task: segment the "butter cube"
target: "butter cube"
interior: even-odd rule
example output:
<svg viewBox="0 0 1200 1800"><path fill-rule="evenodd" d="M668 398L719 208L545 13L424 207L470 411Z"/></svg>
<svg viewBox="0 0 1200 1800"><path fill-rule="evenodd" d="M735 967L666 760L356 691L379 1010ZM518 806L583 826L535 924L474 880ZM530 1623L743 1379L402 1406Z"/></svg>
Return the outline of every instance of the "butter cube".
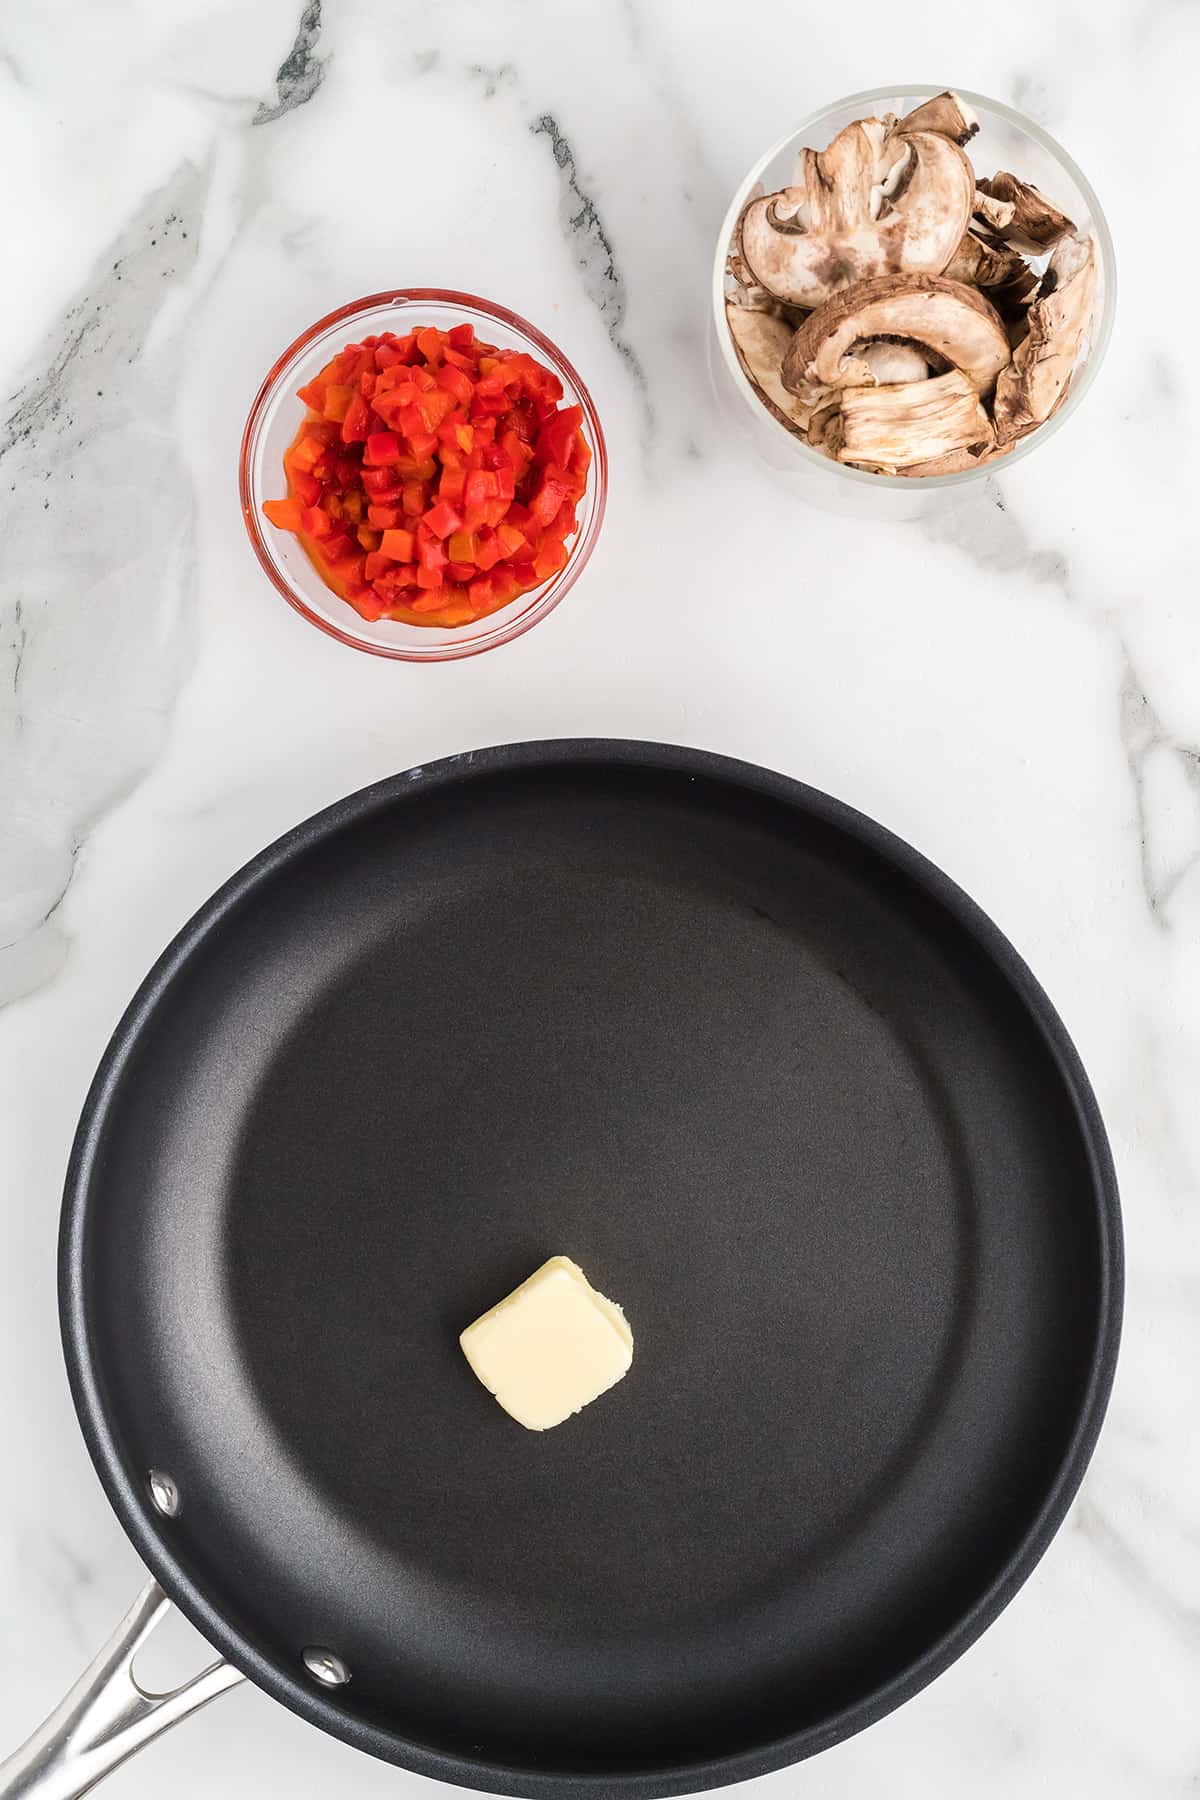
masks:
<svg viewBox="0 0 1200 1800"><path fill-rule="evenodd" d="M633 1335L620 1307L592 1288L581 1269L567 1257L555 1256L460 1334L460 1346L478 1379L513 1418L530 1430L540 1431L558 1425L615 1385L630 1370L633 1354Z"/></svg>

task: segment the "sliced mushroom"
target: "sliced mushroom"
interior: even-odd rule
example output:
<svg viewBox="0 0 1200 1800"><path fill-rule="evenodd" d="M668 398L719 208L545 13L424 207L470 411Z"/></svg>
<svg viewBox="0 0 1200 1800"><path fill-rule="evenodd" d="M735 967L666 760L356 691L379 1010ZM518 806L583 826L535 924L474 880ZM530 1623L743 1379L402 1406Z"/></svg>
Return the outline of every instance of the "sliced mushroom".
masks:
<svg viewBox="0 0 1200 1800"><path fill-rule="evenodd" d="M1038 276L1015 250L997 240L987 241L976 233L967 231L943 272L944 278L967 283L985 291L988 299L1007 322L1023 318L1024 310L1038 284Z"/></svg>
<svg viewBox="0 0 1200 1800"><path fill-rule="evenodd" d="M911 275L884 277L859 284L811 313L794 335L782 367L782 386L812 405L822 391L863 384L855 346L880 338L904 340L939 359L938 367L959 369L979 394L987 395L1012 354L1000 317L977 289L936 276Z"/></svg>
<svg viewBox="0 0 1200 1800"><path fill-rule="evenodd" d="M770 313L727 303L726 312L730 332L742 369L771 412L792 431L803 434L809 425L813 408L785 389L780 379L780 368L795 331L792 326Z"/></svg>
<svg viewBox="0 0 1200 1800"><path fill-rule="evenodd" d="M892 119L867 118L847 126L824 151L803 150L793 187L748 202L736 230L734 249L753 281L789 303L814 308L858 281L904 271L940 273L966 229L974 201L974 175L966 155L952 139L933 131L903 132Z"/></svg>
<svg viewBox="0 0 1200 1800"><path fill-rule="evenodd" d="M841 395L842 440L837 460L896 469L926 462L969 447L988 448L994 439L991 423L982 407L976 387L961 371L956 369L932 379L887 386L847 388Z"/></svg>
<svg viewBox="0 0 1200 1800"><path fill-rule="evenodd" d="M841 444L841 417L840 396L835 396L814 412L808 431L808 440L812 448L836 461Z"/></svg>
<svg viewBox="0 0 1200 1800"><path fill-rule="evenodd" d="M987 234L1002 238L1011 225L1015 214L1015 207L1012 202L993 197L981 186L977 186L972 209L976 228Z"/></svg>
<svg viewBox="0 0 1200 1800"><path fill-rule="evenodd" d="M1067 236L1074 235L1076 228L1071 220L1042 196L1038 190L1007 171L999 171L995 176L978 182L978 193L1003 209L1012 208L1004 225L994 227L1009 245L1029 255L1042 255Z"/></svg>
<svg viewBox="0 0 1200 1800"><path fill-rule="evenodd" d="M954 92L947 90L922 103L900 121L900 131L907 134L919 131L928 131L947 137L960 146L964 146L979 131L979 120L971 108Z"/></svg>
<svg viewBox="0 0 1200 1800"><path fill-rule="evenodd" d="M953 474L975 469L984 463L990 463L1006 455L1011 446L1000 447L993 445L969 446L923 462L900 468L895 472L907 478L917 478Z"/></svg>
<svg viewBox="0 0 1200 1800"><path fill-rule="evenodd" d="M998 442L1008 444L1046 421L1064 397L1091 323L1097 276L1093 239L1065 238L1054 251L1036 299L1028 310L1028 329L998 381L993 412Z"/></svg>

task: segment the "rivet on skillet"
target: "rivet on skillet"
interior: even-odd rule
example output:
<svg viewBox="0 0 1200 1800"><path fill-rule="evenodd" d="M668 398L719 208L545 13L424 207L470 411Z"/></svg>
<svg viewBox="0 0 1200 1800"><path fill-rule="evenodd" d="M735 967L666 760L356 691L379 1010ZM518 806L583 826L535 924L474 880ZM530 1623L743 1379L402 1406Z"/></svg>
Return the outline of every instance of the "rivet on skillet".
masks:
<svg viewBox="0 0 1200 1800"><path fill-rule="evenodd" d="M324 1648L309 1646L303 1652L303 1662L310 1675L324 1686L333 1688L347 1684L351 1678L346 1664L334 1653Z"/></svg>
<svg viewBox="0 0 1200 1800"><path fill-rule="evenodd" d="M181 1498L178 1486L171 1476L159 1470L151 1469L148 1476L148 1483L151 1499L158 1512L166 1517L175 1517L180 1510Z"/></svg>

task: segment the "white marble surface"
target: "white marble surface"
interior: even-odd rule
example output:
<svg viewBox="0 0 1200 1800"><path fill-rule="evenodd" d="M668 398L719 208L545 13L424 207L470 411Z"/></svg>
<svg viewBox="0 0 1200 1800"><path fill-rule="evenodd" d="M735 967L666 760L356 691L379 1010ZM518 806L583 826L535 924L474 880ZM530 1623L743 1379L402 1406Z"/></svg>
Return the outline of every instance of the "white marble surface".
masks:
<svg viewBox="0 0 1200 1800"><path fill-rule="evenodd" d="M510 739L597 733L687 741L773 765L835 792L907 836L973 892L1027 956L1075 1034L1106 1113L1123 1185L1130 1275L1124 1350L1107 1428L1078 1503L1038 1572L986 1638L920 1698L863 1736L760 1788L836 1800L872 1795L1182 1797L1200 1786L1200 632L1196 515L1200 380L1189 337L1195 277L1193 105L1200 11L1168 0L1014 0L993 9L862 0L853 12L756 0L735 10L652 0L583 9L541 0L432 4L311 0L297 37L297 0L13 0L0 17L0 161L6 172L0 351L9 417L0 443L0 1197L0 1744L17 1742L68 1684L141 1580L78 1439L60 1359L54 1297L55 1220L65 1159L86 1083L120 1010L157 951L218 882L283 828L360 783L453 750ZM1117 240L1122 297L1109 362L1081 414L1046 448L933 526L846 523L782 499L721 435L702 371L709 257L728 194L758 151L823 101L861 87L914 78L959 83L1024 107L1068 145L1099 189ZM608 522L587 578L552 619L500 652L442 667L390 666L329 643L282 606L251 559L235 501L237 439L252 391L283 342L336 303L393 283L461 285L509 303L557 337L594 389L614 464ZM322 1737L256 1692L241 1690L115 1776L113 1795L383 1796L422 1785Z"/></svg>

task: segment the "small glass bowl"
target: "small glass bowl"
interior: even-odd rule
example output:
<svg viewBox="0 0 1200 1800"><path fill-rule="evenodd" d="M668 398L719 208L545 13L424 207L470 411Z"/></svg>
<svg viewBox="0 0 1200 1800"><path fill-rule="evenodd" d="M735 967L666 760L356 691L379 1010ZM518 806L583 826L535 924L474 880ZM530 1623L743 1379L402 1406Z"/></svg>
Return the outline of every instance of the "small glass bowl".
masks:
<svg viewBox="0 0 1200 1800"><path fill-rule="evenodd" d="M469 294L433 289L405 289L367 296L321 318L282 353L266 377L252 405L242 439L239 480L242 513L256 556L275 587L297 612L339 642L375 655L408 661L445 661L477 654L520 636L554 609L577 580L592 553L604 516L607 494L607 455L603 432L589 391L561 351L530 323L504 308ZM526 351L557 374L564 388L563 404L582 407L585 435L593 454L586 492L578 507L579 522L566 565L541 587L478 621L458 627L418 626L393 620L366 621L324 584L295 535L272 527L261 514L262 502L286 493L283 457L306 412L296 393L347 343L388 330L401 334L427 324L443 329L470 322L479 337L498 346Z"/></svg>
<svg viewBox="0 0 1200 1800"><path fill-rule="evenodd" d="M1068 395L1052 418L1032 432L1003 457L967 471L936 477L885 476L839 464L807 445L769 413L740 366L725 317L727 251L739 216L756 188L770 193L791 183L797 152L803 147L822 149L845 127L861 117L891 112L901 116L944 88L917 84L902 88L875 88L840 100L809 117L757 161L740 184L721 227L713 267L709 354L710 370L722 412L778 478L799 495L828 510L862 516L905 518L927 512L934 496L944 498L990 474L1005 472L1046 442L1073 416L1098 373L1112 333L1116 295L1114 252L1111 235L1097 196L1078 166L1049 134L1011 107L963 88L954 89L977 114L980 128L965 148L979 176L1006 169L1033 185L1070 216L1079 232L1096 240L1098 275L1090 341L1076 367ZM1038 270L1049 259L1033 259Z"/></svg>

